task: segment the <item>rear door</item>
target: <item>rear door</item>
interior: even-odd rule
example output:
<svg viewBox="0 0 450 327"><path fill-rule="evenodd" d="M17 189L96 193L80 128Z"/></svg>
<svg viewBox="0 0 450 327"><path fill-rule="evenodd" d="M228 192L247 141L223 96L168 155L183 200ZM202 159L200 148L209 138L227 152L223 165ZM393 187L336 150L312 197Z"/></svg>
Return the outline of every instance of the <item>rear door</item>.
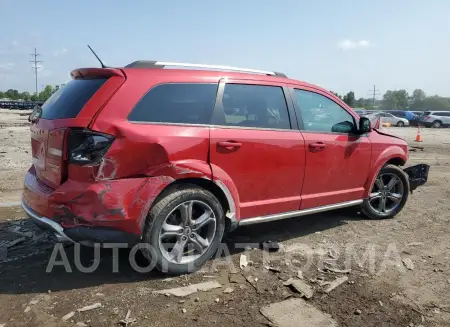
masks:
<svg viewBox="0 0 450 327"><path fill-rule="evenodd" d="M210 134L210 161L214 176L227 176L235 185L239 196L240 218L242 219L298 210L300 205L300 196L304 175L305 151L303 138L297 127L290 97L288 90L272 82L259 82L244 80L229 80L220 82L217 102Z"/></svg>
<svg viewBox="0 0 450 327"><path fill-rule="evenodd" d="M65 179L65 164L64 141L67 130L71 127L86 128L94 116L119 87L125 79L120 70L106 69L84 69L73 71L74 79L58 90L40 107L36 108L30 117L32 120L31 129L32 160L35 172L38 179L45 184L53 188L58 187Z"/></svg>
<svg viewBox="0 0 450 327"><path fill-rule="evenodd" d="M322 91L307 87L293 89L293 94L296 111L302 133L305 140L306 153L305 172L302 194L302 200L301 209L305 209L362 199L365 190L364 186L368 177L371 161L371 143L367 135L356 135L352 133L357 125L357 119L345 108ZM315 113L319 110L325 113L327 118L323 119Z"/></svg>
<svg viewBox="0 0 450 327"><path fill-rule="evenodd" d="M445 125L449 125L450 123L450 112L436 112L435 115L443 121L441 122Z"/></svg>

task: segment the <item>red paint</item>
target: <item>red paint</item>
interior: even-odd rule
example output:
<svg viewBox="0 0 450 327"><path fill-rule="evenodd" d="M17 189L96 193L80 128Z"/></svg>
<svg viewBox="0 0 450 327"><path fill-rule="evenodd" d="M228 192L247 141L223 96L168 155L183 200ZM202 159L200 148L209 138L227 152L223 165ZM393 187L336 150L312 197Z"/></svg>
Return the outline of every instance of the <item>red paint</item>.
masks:
<svg viewBox="0 0 450 327"><path fill-rule="evenodd" d="M110 77L86 104L75 119L41 120L31 126L33 165L25 177L24 202L41 215L58 221L64 227L81 226L100 226L114 228L140 235L145 218L156 197L173 182L183 180L210 180L227 189L235 205L234 212L237 220L360 199L368 196L378 170L391 159L407 160L407 147L405 141L375 132L363 136L302 132L297 129L279 131L274 130L241 129L216 126L184 126L130 123L126 118L133 107L150 88L161 83L178 82L203 82L218 83L223 79L247 83L294 87L317 92L334 100L358 119L357 115L340 100L327 91L308 84L284 78L247 74L184 70L136 69L81 69L73 72L73 77L106 76ZM73 127L84 128L111 135L115 138L100 164L92 166L80 166L67 162L67 134ZM294 123L296 117L290 117Z"/></svg>

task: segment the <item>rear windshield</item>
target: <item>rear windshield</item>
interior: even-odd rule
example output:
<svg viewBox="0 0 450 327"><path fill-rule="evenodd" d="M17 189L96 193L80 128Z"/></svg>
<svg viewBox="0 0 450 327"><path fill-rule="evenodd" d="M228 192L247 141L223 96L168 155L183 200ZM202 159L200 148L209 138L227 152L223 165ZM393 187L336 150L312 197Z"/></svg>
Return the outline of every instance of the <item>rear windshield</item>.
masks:
<svg viewBox="0 0 450 327"><path fill-rule="evenodd" d="M50 120L54 119L75 118L87 102L102 85L106 82L107 78L98 78L94 79L78 79L72 80L52 95L42 106L42 114L41 118Z"/></svg>
<svg viewBox="0 0 450 327"><path fill-rule="evenodd" d="M424 116L429 115L432 113L429 111L425 111L427 112L424 112L420 115Z"/></svg>

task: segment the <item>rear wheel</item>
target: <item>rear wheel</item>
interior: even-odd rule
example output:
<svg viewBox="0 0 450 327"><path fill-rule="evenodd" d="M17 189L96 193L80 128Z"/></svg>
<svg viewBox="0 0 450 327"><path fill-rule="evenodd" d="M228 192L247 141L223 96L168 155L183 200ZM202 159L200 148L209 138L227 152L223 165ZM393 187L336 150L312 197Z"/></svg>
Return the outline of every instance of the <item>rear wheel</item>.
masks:
<svg viewBox="0 0 450 327"><path fill-rule="evenodd" d="M442 122L440 121L434 121L432 125L433 128L441 128L442 126Z"/></svg>
<svg viewBox="0 0 450 327"><path fill-rule="evenodd" d="M365 200L362 206L362 211L368 218L375 219L379 219L392 218L402 210L408 198L409 192L409 182L407 176L399 167L392 165L387 165L381 169L375 181L368 199Z"/></svg>
<svg viewBox="0 0 450 327"><path fill-rule="evenodd" d="M151 251L147 249L142 250L144 255L150 260L155 260L157 269L167 274L184 274L196 271L208 260L212 257L219 247L225 228L224 213L220 203L214 195L208 191L189 184L175 189L155 204L151 210L147 218L143 236L143 241L151 245Z"/></svg>
<svg viewBox="0 0 450 327"><path fill-rule="evenodd" d="M404 127L404 122L403 121L399 121L397 124L397 127Z"/></svg>

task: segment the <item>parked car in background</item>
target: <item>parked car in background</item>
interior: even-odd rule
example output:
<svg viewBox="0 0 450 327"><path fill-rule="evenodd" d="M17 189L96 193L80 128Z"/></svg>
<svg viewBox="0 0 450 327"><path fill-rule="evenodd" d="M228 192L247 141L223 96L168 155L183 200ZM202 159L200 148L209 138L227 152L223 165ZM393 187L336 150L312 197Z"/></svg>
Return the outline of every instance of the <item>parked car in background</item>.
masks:
<svg viewBox="0 0 450 327"><path fill-rule="evenodd" d="M357 205L368 218L383 219L394 217L402 210L412 190L426 183L429 166L423 164L401 169L408 159L408 145L403 139L372 127L368 118L358 116L341 100L330 92L317 86L287 78L283 73L230 67L147 61L138 61L121 68L83 68L72 71L72 81L52 95L42 107L36 107L30 117L32 164L25 176L22 206L36 224L57 234L59 240L89 245L107 243L145 244L140 251L160 269L170 274L183 274L197 270L219 250L224 233L238 227L302 216ZM166 69L169 65L188 69Z"/></svg>
<svg viewBox="0 0 450 327"><path fill-rule="evenodd" d="M450 111L425 111L419 118L419 123L424 126L428 127L439 128L443 127L450 126Z"/></svg>
<svg viewBox="0 0 450 327"><path fill-rule="evenodd" d="M371 121L373 117L380 117L382 122L385 123L389 123L394 126L400 127L409 126L409 122L408 119L395 116L390 113L386 112L380 112L369 115L367 115L367 117L371 116Z"/></svg>

